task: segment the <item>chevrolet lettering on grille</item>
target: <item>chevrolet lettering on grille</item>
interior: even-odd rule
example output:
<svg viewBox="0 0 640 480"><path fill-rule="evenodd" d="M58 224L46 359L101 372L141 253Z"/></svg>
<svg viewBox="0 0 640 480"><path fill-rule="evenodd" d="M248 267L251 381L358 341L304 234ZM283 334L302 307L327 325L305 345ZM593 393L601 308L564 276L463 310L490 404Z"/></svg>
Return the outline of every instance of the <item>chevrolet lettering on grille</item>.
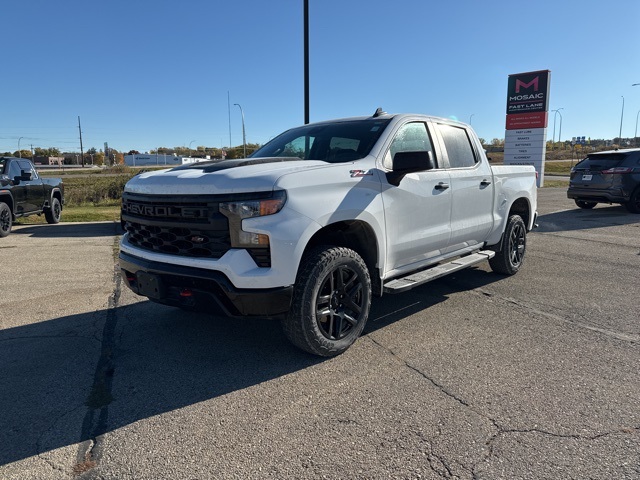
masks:
<svg viewBox="0 0 640 480"><path fill-rule="evenodd" d="M128 202L123 204L123 211L132 215L145 216L145 217L198 218L207 218L208 212L206 208L188 207L164 206L145 205Z"/></svg>

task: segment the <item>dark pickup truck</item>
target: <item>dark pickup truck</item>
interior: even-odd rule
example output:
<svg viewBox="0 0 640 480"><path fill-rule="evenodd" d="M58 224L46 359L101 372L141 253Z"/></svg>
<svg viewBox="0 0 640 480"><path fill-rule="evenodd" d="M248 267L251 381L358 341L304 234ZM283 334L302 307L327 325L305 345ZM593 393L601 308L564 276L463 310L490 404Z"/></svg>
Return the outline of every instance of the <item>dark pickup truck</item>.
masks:
<svg viewBox="0 0 640 480"><path fill-rule="evenodd" d="M64 202L64 189L62 180L58 178L43 179L39 176L30 160L21 158L9 157L0 157L0 237L5 237L11 232L12 224L16 218L37 214L38 215L44 214L48 223L54 224L59 222Z"/></svg>

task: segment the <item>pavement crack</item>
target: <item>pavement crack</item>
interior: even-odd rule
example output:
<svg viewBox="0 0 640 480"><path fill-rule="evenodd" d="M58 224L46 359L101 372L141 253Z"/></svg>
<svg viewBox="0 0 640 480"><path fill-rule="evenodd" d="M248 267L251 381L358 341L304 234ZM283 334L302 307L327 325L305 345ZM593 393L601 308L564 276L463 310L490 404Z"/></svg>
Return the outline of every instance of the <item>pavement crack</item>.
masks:
<svg viewBox="0 0 640 480"><path fill-rule="evenodd" d="M88 408L82 424L81 441L78 449L76 463L74 467L74 474L79 475L97 466L100 457L98 453L101 441L99 437L108 431L109 406L114 399L112 392L113 378L115 374L114 356L116 348L116 328L118 320L118 309L122 287L120 274L116 262L113 274L114 289L109 299L105 322L102 330L100 355L97 361L92 384L85 403Z"/></svg>
<svg viewBox="0 0 640 480"><path fill-rule="evenodd" d="M508 297L491 294L480 288L469 291L476 295L491 296L491 297L516 306L533 313L555 321L565 323L623 341L634 343L640 343L640 335L631 333L626 333L591 325L583 321L569 319L553 313L547 312L516 299Z"/></svg>

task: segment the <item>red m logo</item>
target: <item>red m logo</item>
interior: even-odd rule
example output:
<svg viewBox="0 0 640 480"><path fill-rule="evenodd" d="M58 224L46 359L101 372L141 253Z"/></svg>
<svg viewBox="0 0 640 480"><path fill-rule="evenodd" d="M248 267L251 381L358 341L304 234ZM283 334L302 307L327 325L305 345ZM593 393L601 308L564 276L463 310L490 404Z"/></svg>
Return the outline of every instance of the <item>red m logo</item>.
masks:
<svg viewBox="0 0 640 480"><path fill-rule="evenodd" d="M520 88L526 89L532 86L534 87L534 91L537 92L539 89L539 77L536 77L528 83L526 83L518 79L516 79L515 86L515 93L520 93Z"/></svg>

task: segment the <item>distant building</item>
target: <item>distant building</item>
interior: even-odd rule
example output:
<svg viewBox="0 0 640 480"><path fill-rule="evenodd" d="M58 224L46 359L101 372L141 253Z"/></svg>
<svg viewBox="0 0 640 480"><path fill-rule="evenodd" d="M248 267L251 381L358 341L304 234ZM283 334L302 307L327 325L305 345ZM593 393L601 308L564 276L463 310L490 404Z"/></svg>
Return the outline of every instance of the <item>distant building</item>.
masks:
<svg viewBox="0 0 640 480"><path fill-rule="evenodd" d="M33 163L36 165L53 165L62 166L64 161L64 157L38 156L33 157Z"/></svg>

